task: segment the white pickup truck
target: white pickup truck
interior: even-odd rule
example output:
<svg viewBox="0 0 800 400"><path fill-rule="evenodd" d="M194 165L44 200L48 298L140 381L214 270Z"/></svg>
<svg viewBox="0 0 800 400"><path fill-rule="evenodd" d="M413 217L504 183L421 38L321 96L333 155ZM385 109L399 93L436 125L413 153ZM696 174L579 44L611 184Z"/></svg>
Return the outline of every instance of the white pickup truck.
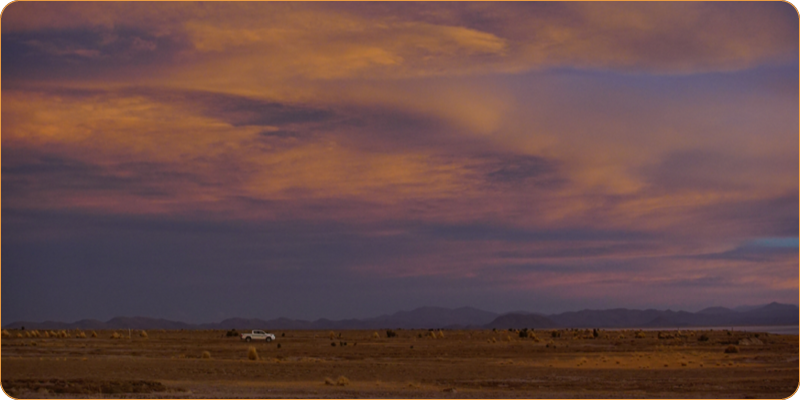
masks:
<svg viewBox="0 0 800 400"><path fill-rule="evenodd" d="M241 340L248 342L252 340L265 340L266 342L270 342L276 339L275 335L271 333L267 333L261 330L254 330L249 333L241 333Z"/></svg>

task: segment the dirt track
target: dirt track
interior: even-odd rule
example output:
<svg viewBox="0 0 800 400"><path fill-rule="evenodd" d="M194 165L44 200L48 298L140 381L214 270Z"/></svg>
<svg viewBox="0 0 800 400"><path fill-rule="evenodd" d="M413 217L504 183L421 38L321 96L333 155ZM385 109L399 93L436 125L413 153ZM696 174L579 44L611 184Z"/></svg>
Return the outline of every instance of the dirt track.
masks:
<svg viewBox="0 0 800 400"><path fill-rule="evenodd" d="M635 338L635 332L602 331L597 339L585 331L561 330L561 337L553 338L551 331L535 331L538 341L507 331L443 331L443 337L432 338L428 330L400 330L397 337L387 338L384 330L376 340L373 331L344 331L331 340L327 331L277 331L278 341L271 343L247 343L225 336L223 331L147 331L147 338L121 331L123 339L111 339L112 331L97 331L98 337L77 338L74 330L69 338L16 338L17 330L2 339L2 369L0 373L4 389L13 396L26 398L75 397L277 398L298 397L350 398L359 397L382 398L618 398L622 397L667 398L787 398L798 387L798 336L758 334L762 344L738 345L742 339L755 336L751 332L681 332L681 336L659 339L656 332L644 332L645 338ZM260 360L248 360L248 347L256 347ZM727 354L724 349L735 343L740 352ZM337 385L340 375L350 382ZM708 341L697 340L703 333L709 337ZM211 358L202 358L203 351L209 351Z"/></svg>

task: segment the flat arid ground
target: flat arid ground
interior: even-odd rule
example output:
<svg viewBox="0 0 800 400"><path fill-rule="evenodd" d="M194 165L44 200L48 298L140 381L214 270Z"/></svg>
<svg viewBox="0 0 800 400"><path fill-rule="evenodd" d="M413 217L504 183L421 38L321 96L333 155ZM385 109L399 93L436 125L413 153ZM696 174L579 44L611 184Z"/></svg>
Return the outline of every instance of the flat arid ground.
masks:
<svg viewBox="0 0 800 400"><path fill-rule="evenodd" d="M660 331L644 331L637 336L637 331L600 331L597 339L587 330L559 330L560 337L553 337L553 330L535 330L535 338L521 338L517 331L468 330L460 331L397 330L397 336L390 338L382 331L357 331L275 331L277 342L241 342L238 337L226 337L224 331L170 331L152 330L141 336L140 331L116 331L124 337L112 340L113 331L85 331L85 339L78 331L38 333L38 337L17 337L20 331L11 331L2 338L2 386L9 395L20 398L87 398L110 397L163 398L362 398L787 398L798 386L798 336L719 331ZM258 360L248 359L249 348L256 348ZM735 346L739 352L725 353L728 346Z"/></svg>

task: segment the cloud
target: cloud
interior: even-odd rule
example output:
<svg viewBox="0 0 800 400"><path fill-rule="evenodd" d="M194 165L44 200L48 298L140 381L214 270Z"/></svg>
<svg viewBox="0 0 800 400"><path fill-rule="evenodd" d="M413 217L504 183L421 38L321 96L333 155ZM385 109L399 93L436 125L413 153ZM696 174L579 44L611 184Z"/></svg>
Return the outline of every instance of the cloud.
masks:
<svg viewBox="0 0 800 400"><path fill-rule="evenodd" d="M35 276L54 277L44 287L66 296L86 283L59 289L58 270L64 265L113 282L122 293L158 280L159 299L208 287L217 293L261 293L254 276L297 305L302 291L362 293L361 288L384 287L397 305L408 297L399 281L410 283L425 301L473 301L479 295L515 310L525 302L553 299L561 305L622 304L647 300L656 305L736 299L796 295L796 252L751 245L767 237L795 237L798 229L797 198L797 27L796 13L781 3L366 3L64 3L11 3L4 16L3 164L9 281L26 288L37 286ZM29 310L46 309L49 298Z"/></svg>
<svg viewBox="0 0 800 400"><path fill-rule="evenodd" d="M436 5L410 4L371 8L365 11L350 5L204 4L184 4L18 4L8 9L3 34L26 35L43 29L67 31L88 28L112 33L130 27L150 31L160 41L170 36L174 42L190 42L195 52L184 53L180 77L169 71L163 78L198 81L217 74L211 85L236 85L241 91L249 85L267 86L288 79L394 78L516 72L558 67L611 69L675 74L738 70L765 64L790 62L797 59L797 23L794 10L784 4L712 3L658 4L528 4L504 5L477 3Z"/></svg>

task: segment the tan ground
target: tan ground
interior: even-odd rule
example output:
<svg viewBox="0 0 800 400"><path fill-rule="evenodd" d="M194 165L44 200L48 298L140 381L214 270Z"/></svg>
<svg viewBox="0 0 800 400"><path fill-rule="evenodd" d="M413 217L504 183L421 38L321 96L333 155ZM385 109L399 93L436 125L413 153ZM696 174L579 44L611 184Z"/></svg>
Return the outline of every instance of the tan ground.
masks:
<svg viewBox="0 0 800 400"><path fill-rule="evenodd" d="M2 337L0 378L6 392L15 397L29 398L78 397L273 398L309 397L316 398L564 398L618 398L622 397L667 398L787 398L798 388L798 336L759 334L760 345L740 345L738 353L726 354L723 349L755 334L741 332L683 332L677 337L659 339L656 332L645 332L645 338L635 338L635 332L602 331L597 340L585 331L561 330L561 337L553 338L551 331L536 331L538 341L507 331L443 331L443 338L422 330L398 330L395 338L387 338L384 330L374 339L374 331L341 331L331 340L328 331L277 331L278 341L245 343L236 338L225 337L223 331L147 331L146 339L137 332L118 331L122 339L111 339L113 331L99 331L94 339L89 330L83 339L77 331L66 332L70 337L30 337L17 338L18 331L10 331ZM255 347L260 358L256 361L248 360L248 347ZM709 341L697 341L702 333L709 335ZM211 358L202 358L206 350Z"/></svg>

